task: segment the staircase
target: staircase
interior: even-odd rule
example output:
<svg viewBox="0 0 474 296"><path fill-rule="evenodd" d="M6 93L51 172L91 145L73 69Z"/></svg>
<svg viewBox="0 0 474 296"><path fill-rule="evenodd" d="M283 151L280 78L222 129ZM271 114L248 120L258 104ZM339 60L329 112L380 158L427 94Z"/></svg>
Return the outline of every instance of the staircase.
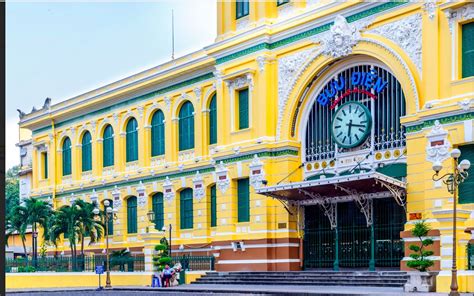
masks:
<svg viewBox="0 0 474 296"><path fill-rule="evenodd" d="M302 285L325 286L350 286L385 287L394 287L401 288L407 282L408 276L405 272L395 271L380 271L376 272L362 271L342 271L338 272L332 271L295 271L291 272L210 272L193 282L193 284L211 284L248 285Z"/></svg>

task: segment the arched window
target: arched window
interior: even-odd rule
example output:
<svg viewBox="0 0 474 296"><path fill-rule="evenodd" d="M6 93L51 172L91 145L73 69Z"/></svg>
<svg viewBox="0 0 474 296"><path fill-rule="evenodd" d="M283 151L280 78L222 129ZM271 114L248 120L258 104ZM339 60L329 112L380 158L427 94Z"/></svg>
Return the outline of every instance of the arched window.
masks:
<svg viewBox="0 0 474 296"><path fill-rule="evenodd" d="M86 131L83 136L82 139L82 170L83 172L90 171L92 168L92 140L90 132Z"/></svg>
<svg viewBox="0 0 474 296"><path fill-rule="evenodd" d="M212 228L213 227L217 226L217 208L216 189L216 185L212 185L210 189L210 197L211 223L210 223Z"/></svg>
<svg viewBox="0 0 474 296"><path fill-rule="evenodd" d="M180 228L183 229L192 229L193 227L193 190L190 188L189 188L182 190L180 193Z"/></svg>
<svg viewBox="0 0 474 296"><path fill-rule="evenodd" d="M127 199L127 233L137 233L137 197L133 196Z"/></svg>
<svg viewBox="0 0 474 296"><path fill-rule="evenodd" d="M179 149L180 151L194 148L194 109L191 103L187 100L182 106L179 113Z"/></svg>
<svg viewBox="0 0 474 296"><path fill-rule="evenodd" d="M165 154L165 135L164 116L163 112L159 109L153 116L151 122L151 157L161 155Z"/></svg>
<svg viewBox="0 0 474 296"><path fill-rule="evenodd" d="M129 162L138 160L138 129L137 131L138 126L137 122L135 118L131 118L128 122L126 128L126 162Z"/></svg>
<svg viewBox="0 0 474 296"><path fill-rule="evenodd" d="M152 209L154 213L155 217L154 221L155 225L155 228L160 231L161 231L164 225L164 210L163 197L163 193L159 192L153 195L152 200Z"/></svg>
<svg viewBox="0 0 474 296"><path fill-rule="evenodd" d="M216 95L214 94L209 104L209 144L213 144L217 143L217 108Z"/></svg>
<svg viewBox="0 0 474 296"><path fill-rule="evenodd" d="M103 139L103 167L106 167L114 165L114 138L113 129L111 125L107 125L105 129L104 128Z"/></svg>
<svg viewBox="0 0 474 296"><path fill-rule="evenodd" d="M63 141L62 150L62 158L63 172L63 176L66 176L71 175L71 142L69 138L68 137Z"/></svg>

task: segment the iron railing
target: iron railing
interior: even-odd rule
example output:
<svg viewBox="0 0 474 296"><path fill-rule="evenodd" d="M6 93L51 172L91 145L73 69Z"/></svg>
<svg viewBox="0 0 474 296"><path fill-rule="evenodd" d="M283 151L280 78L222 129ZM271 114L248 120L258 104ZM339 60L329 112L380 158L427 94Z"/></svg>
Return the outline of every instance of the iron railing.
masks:
<svg viewBox="0 0 474 296"><path fill-rule="evenodd" d="M106 267L106 255L95 255L97 256L85 257L78 256L74 261L71 256L49 257L38 258L35 263L31 258L11 259L6 259L5 264L5 268L6 272L36 271L61 272L94 272L97 265L104 265L104 270ZM143 255L135 255L131 256L116 258L118 257L110 257L110 271L120 271L124 272L143 271L145 270L144 257Z"/></svg>
<svg viewBox="0 0 474 296"><path fill-rule="evenodd" d="M215 270L215 258L212 256L175 256L177 257L172 257L174 263L178 263L179 262L184 270L198 270L202 271L211 270Z"/></svg>

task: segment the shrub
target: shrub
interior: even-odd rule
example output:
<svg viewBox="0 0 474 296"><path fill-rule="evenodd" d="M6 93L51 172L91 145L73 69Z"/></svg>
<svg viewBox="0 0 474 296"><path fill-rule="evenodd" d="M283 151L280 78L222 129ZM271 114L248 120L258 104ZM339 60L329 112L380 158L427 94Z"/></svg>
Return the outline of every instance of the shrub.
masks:
<svg viewBox="0 0 474 296"><path fill-rule="evenodd" d="M409 255L413 260L407 261L407 266L411 268L415 269L421 272L427 271L429 267L433 266L434 262L426 257L433 255L433 251L424 250L424 248L434 243L432 239L428 238L423 239L428 233L430 229L428 225L423 221L418 221L415 225L411 232L413 236L418 237L420 244L413 244L409 246L409 249L415 252Z"/></svg>

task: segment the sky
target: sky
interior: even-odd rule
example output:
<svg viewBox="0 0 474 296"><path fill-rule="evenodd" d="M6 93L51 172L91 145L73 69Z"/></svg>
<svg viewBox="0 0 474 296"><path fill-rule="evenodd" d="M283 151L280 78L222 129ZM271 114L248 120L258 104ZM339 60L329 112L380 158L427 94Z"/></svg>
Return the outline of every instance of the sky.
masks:
<svg viewBox="0 0 474 296"><path fill-rule="evenodd" d="M179 57L213 43L216 36L216 0L169 0L140 2L136 1L78 2L66 1L44 2L7 1L6 10L6 169L19 163L19 149L15 145L18 141L18 113L16 109L29 113L33 106L41 108L46 97L50 97L54 104L168 61L171 56L171 10L174 10L175 38L175 57Z"/></svg>

